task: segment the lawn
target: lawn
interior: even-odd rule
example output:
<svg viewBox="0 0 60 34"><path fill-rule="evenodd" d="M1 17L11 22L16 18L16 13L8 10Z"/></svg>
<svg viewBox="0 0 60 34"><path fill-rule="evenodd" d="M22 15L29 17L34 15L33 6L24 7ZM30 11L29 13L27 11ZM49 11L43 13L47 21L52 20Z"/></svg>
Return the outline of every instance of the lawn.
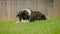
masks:
<svg viewBox="0 0 60 34"><path fill-rule="evenodd" d="M0 34L60 34L60 17L56 17L54 18L50 18L44 21L37 21L31 22L27 23L29 22L25 23L16 23L18 24L14 23L17 21L15 20L0 20Z"/></svg>

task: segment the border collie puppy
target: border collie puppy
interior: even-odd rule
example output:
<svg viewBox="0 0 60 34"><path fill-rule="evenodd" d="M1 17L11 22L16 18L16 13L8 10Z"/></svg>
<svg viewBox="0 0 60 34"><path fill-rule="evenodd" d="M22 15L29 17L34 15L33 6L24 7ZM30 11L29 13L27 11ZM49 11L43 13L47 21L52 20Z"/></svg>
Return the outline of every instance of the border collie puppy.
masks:
<svg viewBox="0 0 60 34"><path fill-rule="evenodd" d="M16 18L17 16L19 19L19 21L16 21L19 22L20 21L21 22L28 22L26 21L31 22L35 20L45 20L46 18L46 16L40 12L36 11L34 11L27 9L25 9L21 11L17 14Z"/></svg>

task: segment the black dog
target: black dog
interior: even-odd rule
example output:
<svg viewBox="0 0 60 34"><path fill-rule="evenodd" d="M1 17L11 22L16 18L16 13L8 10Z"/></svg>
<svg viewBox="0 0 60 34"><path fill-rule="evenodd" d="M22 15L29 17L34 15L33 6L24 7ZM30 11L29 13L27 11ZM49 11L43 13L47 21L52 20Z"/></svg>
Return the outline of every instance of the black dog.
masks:
<svg viewBox="0 0 60 34"><path fill-rule="evenodd" d="M46 16L40 12L36 11L33 11L28 9L24 9L24 10L18 13L17 16L19 19L19 21L23 22L25 20L29 20L27 21L31 22L35 20L45 20L46 18Z"/></svg>

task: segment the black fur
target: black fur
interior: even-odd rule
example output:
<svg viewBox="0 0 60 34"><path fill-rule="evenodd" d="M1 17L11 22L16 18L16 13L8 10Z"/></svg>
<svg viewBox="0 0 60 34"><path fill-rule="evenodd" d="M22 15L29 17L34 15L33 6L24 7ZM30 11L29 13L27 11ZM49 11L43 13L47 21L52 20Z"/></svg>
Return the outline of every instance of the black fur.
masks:
<svg viewBox="0 0 60 34"><path fill-rule="evenodd" d="M30 18L30 22L34 21L35 20L45 20L46 19L45 15L40 12L36 11L34 12L33 12Z"/></svg>
<svg viewBox="0 0 60 34"><path fill-rule="evenodd" d="M47 19L45 15L40 12L36 11L31 11L31 15L29 16L28 12L26 10L22 10L24 11L19 12L16 17L18 17L21 22L21 19L28 20L31 22L37 20L46 20Z"/></svg>

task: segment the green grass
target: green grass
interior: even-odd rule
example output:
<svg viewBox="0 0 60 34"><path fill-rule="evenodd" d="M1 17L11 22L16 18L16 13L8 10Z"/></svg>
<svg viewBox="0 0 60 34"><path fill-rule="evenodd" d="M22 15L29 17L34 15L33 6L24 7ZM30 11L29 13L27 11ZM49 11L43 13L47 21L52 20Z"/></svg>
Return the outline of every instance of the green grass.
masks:
<svg viewBox="0 0 60 34"><path fill-rule="evenodd" d="M57 18L50 18L44 21L35 21L30 23L26 22L28 23L16 23L18 24L14 23L17 21L15 20L0 20L0 34L60 34L60 17L55 17Z"/></svg>

